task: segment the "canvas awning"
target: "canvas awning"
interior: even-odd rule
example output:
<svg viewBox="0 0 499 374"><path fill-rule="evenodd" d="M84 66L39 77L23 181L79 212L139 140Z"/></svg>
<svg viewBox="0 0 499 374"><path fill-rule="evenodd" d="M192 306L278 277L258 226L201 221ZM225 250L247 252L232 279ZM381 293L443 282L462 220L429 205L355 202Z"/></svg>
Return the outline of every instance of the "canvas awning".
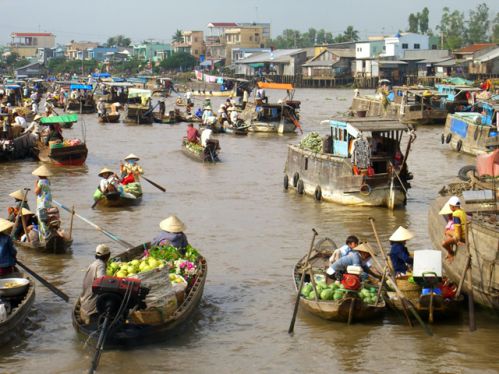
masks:
<svg viewBox="0 0 499 374"><path fill-rule="evenodd" d="M128 94L128 98L143 97L144 97L148 98L152 96L152 91L147 89L131 88L130 87Z"/></svg>
<svg viewBox="0 0 499 374"><path fill-rule="evenodd" d="M293 90L294 88L292 84L286 83L281 83L263 82L257 82L258 88L266 89L270 89L289 90Z"/></svg>
<svg viewBox="0 0 499 374"><path fill-rule="evenodd" d="M42 117L40 121L42 124L63 123L73 123L78 121L78 115L76 114L68 114L66 115L54 116L46 117Z"/></svg>

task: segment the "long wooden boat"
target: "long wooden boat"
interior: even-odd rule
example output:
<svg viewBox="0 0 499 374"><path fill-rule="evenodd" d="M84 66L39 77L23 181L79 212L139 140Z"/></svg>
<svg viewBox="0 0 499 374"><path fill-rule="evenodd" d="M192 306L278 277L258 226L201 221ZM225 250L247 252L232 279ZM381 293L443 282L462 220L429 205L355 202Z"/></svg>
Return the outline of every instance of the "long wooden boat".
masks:
<svg viewBox="0 0 499 374"><path fill-rule="evenodd" d="M232 125L224 125L223 130L225 133L235 135L247 135L250 125L247 125L241 124L236 126Z"/></svg>
<svg viewBox="0 0 499 374"><path fill-rule="evenodd" d="M461 197L463 208L468 214L472 212L472 217L468 219L468 240L469 250L472 256L471 265L472 285L466 280L463 285L463 291L468 294L472 288L475 302L492 309L499 310L499 264L497 260L499 253L499 230L497 220L498 208L497 201L490 192L492 198L475 201ZM428 215L428 228L431 240L434 248L441 251L445 257L447 253L442 244L446 222L439 212L440 210L449 199L450 195L437 197L431 204ZM454 283L459 283L468 260L467 245L459 245L452 262L444 260L443 265L446 274ZM498 194L498 189L496 188L463 192L466 195L486 196L486 191L494 191L493 193ZM470 186L461 188L463 190L469 189ZM455 185L451 188L457 193ZM462 196L461 192L456 195Z"/></svg>
<svg viewBox="0 0 499 374"><path fill-rule="evenodd" d="M322 152L317 152L295 145L288 145L288 153L284 173L284 189L293 188L300 194L312 195L317 200L323 200L347 205L368 206L385 206L391 209L406 203L406 190L411 187L408 182L412 177L407 168L407 161L398 166L400 170L395 170L393 166L395 156L398 152L403 160L407 160L411 142L415 137L412 133L404 156L400 151L401 139L404 133L409 131L408 126L401 124L397 121L391 121L379 118L375 119L361 118L336 118L338 119L322 121L323 125L330 126L331 134L323 138ZM358 169L354 169L352 161L356 152L356 142L360 139L363 143L371 141L374 133L384 148L374 149L371 146L365 166L358 163ZM369 174L367 165L373 165Z"/></svg>
<svg viewBox="0 0 499 374"><path fill-rule="evenodd" d="M44 242L40 242L36 245L30 242L15 240L14 245L18 248L29 250L32 250L40 252L52 253L57 254L61 254L66 253L73 243L73 239L59 236L55 234L50 237L48 241Z"/></svg>
<svg viewBox="0 0 499 374"><path fill-rule="evenodd" d="M337 300L309 300L302 295L300 297L300 306L315 315L327 320L343 322L347 322L350 316L351 321L356 321L367 320L376 318L382 314L386 306L384 301L381 297L376 304L368 304L364 302L357 296L355 292L349 292L344 298ZM325 274L325 271L329 265L329 259L336 247L332 241L326 238L318 242L314 247L309 263L311 265L313 274ZM306 255L298 261L293 270L293 281L294 287L297 293L307 256ZM305 281L310 283L311 279L309 271L305 276Z"/></svg>
<svg viewBox="0 0 499 374"><path fill-rule="evenodd" d="M8 161L30 157L33 155L34 148L37 143L37 137L29 133L23 133L11 139L0 139L0 161Z"/></svg>
<svg viewBox="0 0 499 374"><path fill-rule="evenodd" d="M181 145L182 152L187 156L192 159L199 162L207 162L216 163L221 161L218 156L218 152L215 152L213 155L204 148L199 145L194 145L188 141L184 138Z"/></svg>
<svg viewBox="0 0 499 374"><path fill-rule="evenodd" d="M496 127L499 104L493 104L485 102L481 102L476 105L478 112L469 112L449 114L446 121L444 131L441 137L442 144L447 143L455 151L475 155L488 153L499 147L499 141L498 132Z"/></svg>
<svg viewBox="0 0 499 374"><path fill-rule="evenodd" d="M445 106L442 96L435 92L431 92L428 90L404 88L405 87L394 87L392 101L389 100L384 94L360 96L353 97L351 108L354 114L365 117L380 117L390 119L397 119L405 124L420 125L444 123L448 111Z"/></svg>
<svg viewBox="0 0 499 374"><path fill-rule="evenodd" d="M25 277L30 281L27 289L23 294L18 297L11 297L7 299L11 305L11 311L8 315L6 320L0 323L0 345L6 344L9 341L14 337L18 335L20 330L30 311L35 299L35 284L29 277ZM15 277L23 277L20 273L16 272L4 277L6 278Z"/></svg>
<svg viewBox="0 0 499 374"><path fill-rule="evenodd" d="M75 99L68 98L65 111L69 113L91 114L96 112L96 105L95 100L93 96L93 86L85 84L77 83L73 83L69 87L70 91L77 90L85 93L85 96L80 96L79 98Z"/></svg>
<svg viewBox="0 0 499 374"><path fill-rule="evenodd" d="M126 107L126 115L123 121L128 124L152 124L154 119L153 113L149 107L138 104L128 104Z"/></svg>
<svg viewBox="0 0 499 374"><path fill-rule="evenodd" d="M198 272L189 284L183 302L179 304L173 314L166 319L163 323L155 324L138 324L131 321L125 324L120 325L110 332L106 340L106 346L134 346L168 338L179 326L189 319L196 309L202 297L207 274L207 260L200 255L197 262ZM73 326L79 334L86 338L92 335L95 340L98 336L96 332L98 328L95 324L85 325L80 318L80 305L78 300L73 310L72 316ZM149 242L130 249L122 253L115 257L121 261L128 261L141 258L144 252L144 249L149 247Z"/></svg>
<svg viewBox="0 0 499 374"><path fill-rule="evenodd" d="M69 145L61 147L57 147L47 146L40 142L34 149L35 158L40 161L51 163L61 166L79 166L85 163L88 154L88 150L85 143L83 143L76 145Z"/></svg>

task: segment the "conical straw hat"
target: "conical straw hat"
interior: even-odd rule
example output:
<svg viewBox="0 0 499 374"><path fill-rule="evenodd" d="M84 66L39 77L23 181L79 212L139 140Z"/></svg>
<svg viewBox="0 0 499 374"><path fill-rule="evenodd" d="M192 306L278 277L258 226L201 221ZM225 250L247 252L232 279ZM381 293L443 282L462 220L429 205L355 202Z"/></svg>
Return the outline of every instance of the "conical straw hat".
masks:
<svg viewBox="0 0 499 374"><path fill-rule="evenodd" d="M29 210L25 208L22 208L22 216L30 215L34 215L34 213Z"/></svg>
<svg viewBox="0 0 499 374"><path fill-rule="evenodd" d="M399 226L399 227L392 235L389 239L391 241L398 241L398 242L412 239L414 236L410 231L401 226Z"/></svg>
<svg viewBox="0 0 499 374"><path fill-rule="evenodd" d="M173 233L183 232L186 228L185 224L174 215L173 215L160 222L160 228L165 231Z"/></svg>
<svg viewBox="0 0 499 374"><path fill-rule="evenodd" d="M32 175L44 177L52 176L53 175L48 168L44 165L43 165L39 167L32 172Z"/></svg>
<svg viewBox="0 0 499 374"><path fill-rule="evenodd" d="M453 213L448 202L442 207L443 208L439 211L439 215L448 215Z"/></svg>
<svg viewBox="0 0 499 374"><path fill-rule="evenodd" d="M132 153L128 155L125 159L126 160L133 159L140 160L140 158Z"/></svg>
<svg viewBox="0 0 499 374"><path fill-rule="evenodd" d="M24 198L24 194L22 190L18 190L9 194L9 196L15 199L19 200L23 200Z"/></svg>
<svg viewBox="0 0 499 374"><path fill-rule="evenodd" d="M2 218L0 218L0 232L3 232L13 227L14 225L14 223Z"/></svg>
<svg viewBox="0 0 499 374"><path fill-rule="evenodd" d="M363 252L365 252L372 255L372 252L370 248L367 244L361 243L363 244L358 245L357 247L353 248L353 250Z"/></svg>
<svg viewBox="0 0 499 374"><path fill-rule="evenodd" d="M109 173L114 173L113 171L105 167L98 173L98 176L102 176L102 174Z"/></svg>

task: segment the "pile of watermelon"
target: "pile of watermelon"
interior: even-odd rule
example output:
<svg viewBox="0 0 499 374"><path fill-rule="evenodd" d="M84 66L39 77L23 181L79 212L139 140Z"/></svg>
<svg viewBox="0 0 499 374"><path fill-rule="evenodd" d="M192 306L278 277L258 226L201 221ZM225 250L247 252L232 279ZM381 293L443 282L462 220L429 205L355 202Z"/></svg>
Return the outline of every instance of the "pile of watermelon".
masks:
<svg viewBox="0 0 499 374"><path fill-rule="evenodd" d="M377 291L376 287L364 287L358 291L347 290L339 281L337 281L328 285L322 281L316 283L317 297L320 300L340 300L349 292L351 297L356 293L361 300L367 304L374 304L376 299ZM315 300L316 296L312 283L304 283L301 292L302 296L308 300Z"/></svg>

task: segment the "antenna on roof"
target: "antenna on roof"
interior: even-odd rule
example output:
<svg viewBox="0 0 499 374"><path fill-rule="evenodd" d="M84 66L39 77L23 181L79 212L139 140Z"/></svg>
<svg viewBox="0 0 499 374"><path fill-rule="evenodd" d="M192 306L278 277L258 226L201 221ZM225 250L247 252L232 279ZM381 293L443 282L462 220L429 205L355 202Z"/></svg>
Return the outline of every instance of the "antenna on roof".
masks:
<svg viewBox="0 0 499 374"><path fill-rule="evenodd" d="M255 9L255 22L253 23L258 22L258 7L256 4Z"/></svg>

